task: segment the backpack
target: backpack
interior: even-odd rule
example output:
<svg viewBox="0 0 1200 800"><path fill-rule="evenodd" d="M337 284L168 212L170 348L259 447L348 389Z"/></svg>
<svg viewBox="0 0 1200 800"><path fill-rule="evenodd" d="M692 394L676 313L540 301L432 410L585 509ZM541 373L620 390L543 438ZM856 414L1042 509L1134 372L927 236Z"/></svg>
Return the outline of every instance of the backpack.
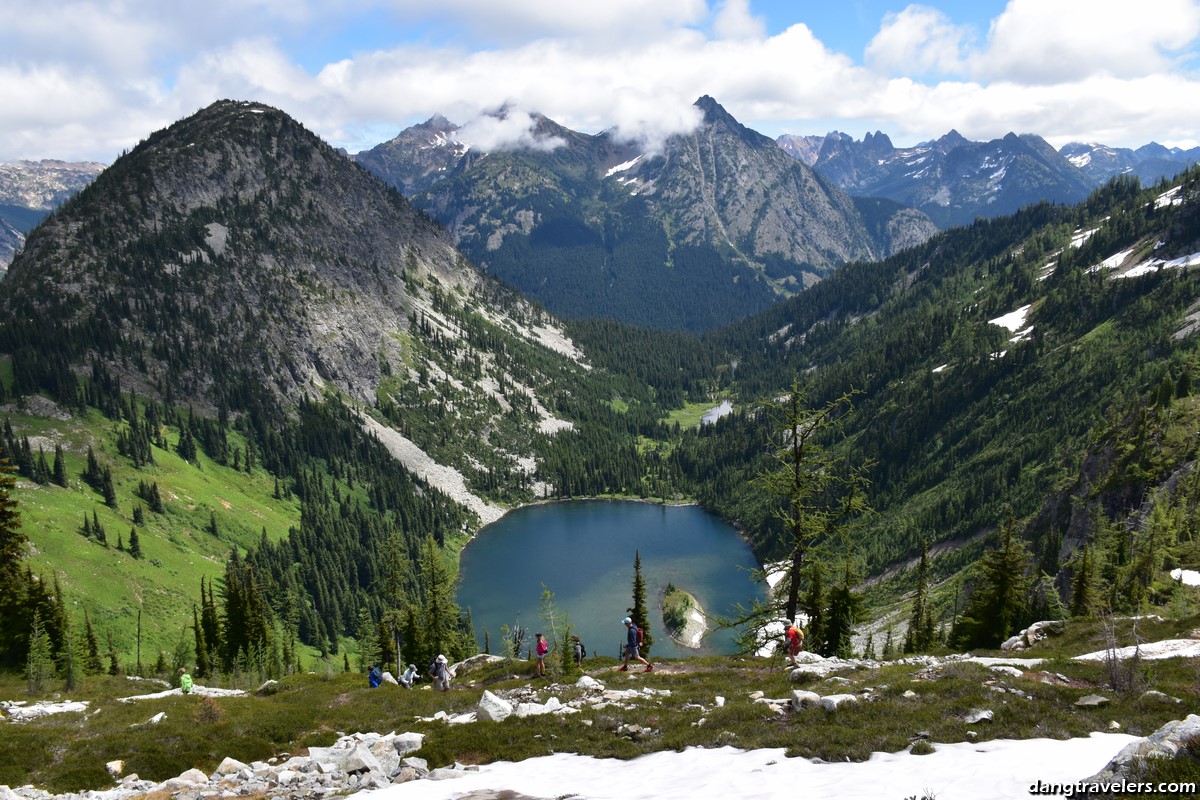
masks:
<svg viewBox="0 0 1200 800"><path fill-rule="evenodd" d="M430 662L428 668L428 675L433 676L437 676L437 670L438 662L435 656Z"/></svg>
<svg viewBox="0 0 1200 800"><path fill-rule="evenodd" d="M639 649L643 646L644 642L644 634L643 629L638 626L634 625L634 629L636 630L637 642Z"/></svg>

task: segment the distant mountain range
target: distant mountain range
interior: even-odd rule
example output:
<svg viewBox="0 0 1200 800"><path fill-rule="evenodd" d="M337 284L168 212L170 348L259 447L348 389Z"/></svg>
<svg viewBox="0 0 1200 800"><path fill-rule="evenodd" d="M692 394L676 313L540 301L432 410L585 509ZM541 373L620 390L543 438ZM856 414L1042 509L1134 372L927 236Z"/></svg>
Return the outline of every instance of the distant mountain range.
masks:
<svg viewBox="0 0 1200 800"><path fill-rule="evenodd" d="M807 166L790 158L769 139L741 125L711 97L696 102L704 121L693 133L669 137L659 152L648 152L607 132L594 136L572 131L543 116L534 117L530 146L491 152L462 149L453 126L438 116L355 158L449 228L458 246L480 267L543 303L550 311L570 317L604 317L651 327L703 331L739 319L811 284L844 262L877 259L928 238L937 228L922 215L895 203L858 202Z"/></svg>
<svg viewBox="0 0 1200 800"><path fill-rule="evenodd" d="M0 163L0 272L6 269L16 251L23 245L25 235L52 210L91 182L104 168L103 164L92 162L67 162L55 160Z"/></svg>
<svg viewBox="0 0 1200 800"><path fill-rule="evenodd" d="M836 131L823 136L782 135L775 141L790 156L808 165L852 195L885 198L920 209L943 228L1010 213L1039 201L1074 204L1115 175L1134 174L1145 184L1172 177L1200 159L1200 148L1184 150L1153 144L1134 150L1071 142L1057 152L1040 136L1011 134L988 142L969 141L953 130L941 138L906 148L895 148L886 133L867 134L861 142Z"/></svg>

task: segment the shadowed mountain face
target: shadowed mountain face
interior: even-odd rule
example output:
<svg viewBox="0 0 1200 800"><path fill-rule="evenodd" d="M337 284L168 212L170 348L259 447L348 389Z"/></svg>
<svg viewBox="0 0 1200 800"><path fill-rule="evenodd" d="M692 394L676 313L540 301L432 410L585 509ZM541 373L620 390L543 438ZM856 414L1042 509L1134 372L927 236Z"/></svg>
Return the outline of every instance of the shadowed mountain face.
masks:
<svg viewBox="0 0 1200 800"><path fill-rule="evenodd" d="M391 332L408 328L411 298L404 279L430 275L447 286L473 287L480 277L464 263L444 230L409 205L403 198L281 112L258 104L222 101L146 139L34 231L3 284L2 300L42 348L58 351L67 364L85 364L95 358L121 372L127 387L215 407L239 386L267 387L281 397L294 398L329 382L359 399L372 399L383 362L398 363L404 356ZM110 325L121 319L119 336Z"/></svg>
<svg viewBox="0 0 1200 800"><path fill-rule="evenodd" d="M414 202L450 229L458 245L485 270L545 304L551 311L573 317L605 317L657 328L703 331L742 317L806 287L846 261L873 259L930 236L935 227L921 215L891 206L872 208L867 216L845 193L781 151L771 140L741 125L709 96L696 101L704 120L692 133L670 137L659 152L646 152L607 133L592 136L572 131L540 116L531 135L540 146L490 152L467 151L449 171L428 167L448 153L428 129L411 129L368 153L410 153L409 167L383 170L365 153L357 158L391 183L408 191L418 184L402 176L418 171L445 176L414 196ZM403 143L432 142L423 151Z"/></svg>

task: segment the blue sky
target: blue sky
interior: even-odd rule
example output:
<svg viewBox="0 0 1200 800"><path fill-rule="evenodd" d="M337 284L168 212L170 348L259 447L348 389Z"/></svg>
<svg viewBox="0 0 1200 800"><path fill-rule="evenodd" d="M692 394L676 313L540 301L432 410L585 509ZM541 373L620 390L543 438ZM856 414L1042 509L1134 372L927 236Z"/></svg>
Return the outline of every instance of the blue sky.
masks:
<svg viewBox="0 0 1200 800"><path fill-rule="evenodd" d="M527 139L529 113L539 112L582 132L612 129L649 147L696 124L693 100L709 93L745 124L768 135L884 131L899 146L937 137L953 128L972 139L992 139L1011 132L1040 134L1056 146L1077 140L1136 147L1152 140L1185 147L1200 143L1200 0L932 0L918 5L897 0L579 0L567 5L534 0L179 0L0 0L0 161L45 158L109 161L152 132L220 98L255 100L279 107L334 144L357 153L393 136L403 128L439 112L465 126L474 146L494 149ZM490 125L486 112L504 103L515 110L506 126Z"/></svg>

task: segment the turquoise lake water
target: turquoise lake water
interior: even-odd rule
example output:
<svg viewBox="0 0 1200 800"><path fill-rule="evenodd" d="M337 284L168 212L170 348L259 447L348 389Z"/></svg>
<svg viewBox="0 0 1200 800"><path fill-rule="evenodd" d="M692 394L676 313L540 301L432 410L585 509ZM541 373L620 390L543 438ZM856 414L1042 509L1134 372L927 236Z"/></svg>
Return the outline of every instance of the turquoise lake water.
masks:
<svg viewBox="0 0 1200 800"><path fill-rule="evenodd" d="M485 626L490 635L492 653L502 653L500 628L518 621L529 631L528 643L543 626L539 612L543 585L553 593L558 610L567 612L572 625L591 653L617 656L626 632L621 622L632 602L634 551L640 552L654 639L652 656L671 658L700 653L733 653L733 633L726 631L711 634L700 651L677 646L663 630L660 599L668 582L691 593L711 616L728 614L737 602L746 605L765 594L762 586L753 582L751 571L757 566L751 551L731 526L696 506L670 507L627 501L576 501L519 508L483 530L462 552L458 604L469 609L482 647Z"/></svg>

